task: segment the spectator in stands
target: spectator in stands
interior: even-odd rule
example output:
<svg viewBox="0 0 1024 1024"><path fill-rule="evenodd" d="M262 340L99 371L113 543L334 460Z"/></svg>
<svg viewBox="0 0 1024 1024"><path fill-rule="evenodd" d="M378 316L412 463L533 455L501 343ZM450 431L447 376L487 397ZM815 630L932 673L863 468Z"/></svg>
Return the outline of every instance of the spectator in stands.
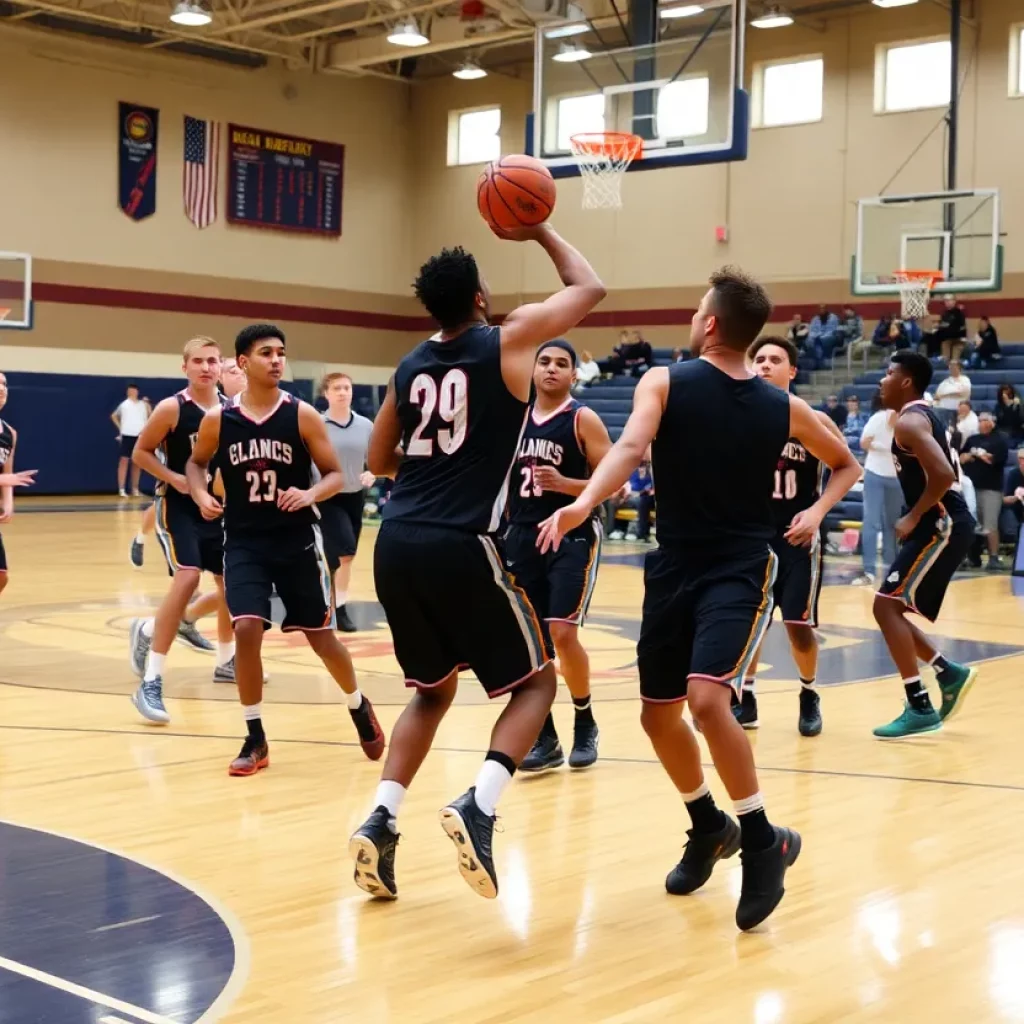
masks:
<svg viewBox="0 0 1024 1024"><path fill-rule="evenodd" d="M1003 504L1010 508L1019 524L1024 522L1024 447L1016 451L1017 459L1016 465L1006 477L1003 493Z"/></svg>
<svg viewBox="0 0 1024 1024"><path fill-rule="evenodd" d="M797 346L799 352L810 355L814 354L808 343L810 329L809 325L804 322L800 313L795 313L790 326L787 332L787 339Z"/></svg>
<svg viewBox="0 0 1024 1024"><path fill-rule="evenodd" d="M598 363L601 372L617 375L629 374L637 378L653 365L653 349L642 337L638 331L625 331L620 332L620 343L615 348L612 355Z"/></svg>
<svg viewBox="0 0 1024 1024"><path fill-rule="evenodd" d="M606 528L610 540L620 540L625 538L625 529L618 525L618 513L623 508L633 508L637 511L636 528L636 538L646 544L650 539L650 519L654 504L654 486L651 470L649 449L645 460L638 466L621 492L606 503Z"/></svg>
<svg viewBox="0 0 1024 1024"><path fill-rule="evenodd" d="M673 349L672 356L672 362L677 363L685 361L685 355L682 349L677 347L678 348Z"/></svg>
<svg viewBox="0 0 1024 1024"><path fill-rule="evenodd" d="M852 452L862 456L861 437L867 425L868 417L865 413L861 411L859 398L855 395L849 395L846 400L846 406L847 416L842 429L848 445Z"/></svg>
<svg viewBox="0 0 1024 1024"><path fill-rule="evenodd" d="M599 364L595 361L591 352L587 350L582 350L581 357L576 369L575 383L573 388L574 392L579 393L588 387L602 375Z"/></svg>
<svg viewBox="0 0 1024 1024"><path fill-rule="evenodd" d="M876 578L879 533L882 540L883 565L890 565L896 557L896 536L894 527L902 512L903 498L892 454L893 429L896 417L896 411L882 409L878 395L872 402L872 414L862 432L859 444L865 453L863 490L862 559L862 572L850 582L854 585L872 585Z"/></svg>
<svg viewBox="0 0 1024 1024"><path fill-rule="evenodd" d="M970 348L967 362L971 368L984 369L1001 359L1001 352L997 333L987 316L981 316L979 320L978 329L973 339L973 344Z"/></svg>
<svg viewBox="0 0 1024 1024"><path fill-rule="evenodd" d="M961 464L975 486L979 525L986 536L989 553L988 569L1001 569L1002 564L998 556L999 546L998 521L1003 502L1003 478L1008 452L1006 441L995 429L995 418L990 412L983 412L978 416L979 432L966 440L960 455Z"/></svg>
<svg viewBox="0 0 1024 1024"><path fill-rule="evenodd" d="M840 346L847 346L863 340L863 319L858 315L853 307L848 305L844 309L839 325Z"/></svg>
<svg viewBox="0 0 1024 1024"><path fill-rule="evenodd" d="M922 341L923 336L921 328L916 318L910 317L903 320L898 320L900 337L904 340L896 345L897 348L908 347L914 350L918 349Z"/></svg>
<svg viewBox="0 0 1024 1024"><path fill-rule="evenodd" d="M840 342L840 323L837 315L829 311L827 304L822 303L819 307L819 311L812 320L809 329L809 345L815 357L819 362L830 360L833 352Z"/></svg>
<svg viewBox="0 0 1024 1024"><path fill-rule="evenodd" d="M954 428L960 437L958 448L962 448L967 439L979 433L979 424L978 417L974 412L970 401L964 400L959 403L957 419Z"/></svg>
<svg viewBox="0 0 1024 1024"><path fill-rule="evenodd" d="M836 424L841 430L846 423L847 413L846 407L839 404L838 398L834 393L827 396L823 410Z"/></svg>
<svg viewBox="0 0 1024 1024"><path fill-rule="evenodd" d="M995 420L998 430L1011 445L1018 446L1024 441L1024 408L1014 386L1009 383L1005 383L999 387L995 412Z"/></svg>
<svg viewBox="0 0 1024 1024"><path fill-rule="evenodd" d="M955 296L947 295L944 300L944 309L937 328L922 337L928 356L933 358L939 354L947 362L952 358L957 358L965 343L967 332L966 316L963 309L958 303Z"/></svg>
<svg viewBox="0 0 1024 1024"><path fill-rule="evenodd" d="M119 457L117 472L118 489L120 497L128 497L127 489L128 467L131 462L131 493L134 498L139 496L139 483L141 468L132 462L132 454L139 436L152 411L147 398L140 398L138 386L130 383L126 389L126 397L118 406L110 417L118 431Z"/></svg>
<svg viewBox="0 0 1024 1024"><path fill-rule="evenodd" d="M899 331L899 320L894 318L889 314L883 314L880 318L873 332L872 339L872 344L882 348L887 348L894 345L893 334L893 330Z"/></svg>
<svg viewBox="0 0 1024 1024"><path fill-rule="evenodd" d="M962 373L961 364L958 360L951 360L949 364L950 374L939 383L935 391L935 410L945 410L940 416L948 426L956 421L958 408L961 402L969 401L971 396L971 383L969 377Z"/></svg>

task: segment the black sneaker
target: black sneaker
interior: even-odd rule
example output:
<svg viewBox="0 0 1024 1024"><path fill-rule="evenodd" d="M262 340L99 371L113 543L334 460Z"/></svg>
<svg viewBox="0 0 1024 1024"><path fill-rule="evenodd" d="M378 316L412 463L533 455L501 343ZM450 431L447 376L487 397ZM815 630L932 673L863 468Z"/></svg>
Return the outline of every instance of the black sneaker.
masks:
<svg viewBox="0 0 1024 1024"><path fill-rule="evenodd" d="M801 851L802 841L800 835L793 830L773 825L775 840L772 846L766 850L755 852L742 851L740 855L742 864L742 889L736 912L736 924L742 930L752 929L765 920L776 909L784 894L784 878L786 870L794 864Z"/></svg>
<svg viewBox="0 0 1024 1024"><path fill-rule="evenodd" d="M484 814L475 801L475 787L471 787L467 792L439 812L441 825L457 849L460 873L473 891L488 899L495 899L498 894L498 883L494 867L492 851L492 839L496 817Z"/></svg>
<svg viewBox="0 0 1024 1024"><path fill-rule="evenodd" d="M574 731L573 746L569 756L568 763L570 768L579 769L591 766L596 762L598 755L599 730L593 718L589 717L581 718L578 714L574 723Z"/></svg>
<svg viewBox="0 0 1024 1024"><path fill-rule="evenodd" d="M145 551L144 544L140 543L137 539L133 539L130 550L130 562L136 568L142 568L144 564L144 559Z"/></svg>
<svg viewBox="0 0 1024 1024"><path fill-rule="evenodd" d="M734 856L740 848L740 827L737 822L724 813L725 823L721 829L713 833L701 833L691 829L687 831L688 840L680 863L668 874L665 884L668 893L674 895L684 895L694 892L707 882L717 861Z"/></svg>
<svg viewBox="0 0 1024 1024"><path fill-rule="evenodd" d="M336 608L336 627L338 631L349 633L357 632L358 628L352 621L348 613L346 605L341 605Z"/></svg>
<svg viewBox="0 0 1024 1024"><path fill-rule="evenodd" d="M386 807L379 805L359 829L350 838L349 853L354 863L354 879L358 887L375 898L386 899L397 899L397 891L394 871L395 853L399 836L389 825L390 813Z"/></svg>
<svg viewBox="0 0 1024 1024"><path fill-rule="evenodd" d="M807 737L814 737L821 733L823 725L820 709L820 698L818 692L802 686L799 700L800 708L799 713L798 728L801 735Z"/></svg>
<svg viewBox="0 0 1024 1024"><path fill-rule="evenodd" d="M560 767L564 762L564 755L556 734L546 734L542 732L535 744L519 766L519 771L537 773Z"/></svg>
<svg viewBox="0 0 1024 1024"><path fill-rule="evenodd" d="M744 689L741 700L732 704L732 711L736 721L746 730L758 729L759 725L756 694Z"/></svg>

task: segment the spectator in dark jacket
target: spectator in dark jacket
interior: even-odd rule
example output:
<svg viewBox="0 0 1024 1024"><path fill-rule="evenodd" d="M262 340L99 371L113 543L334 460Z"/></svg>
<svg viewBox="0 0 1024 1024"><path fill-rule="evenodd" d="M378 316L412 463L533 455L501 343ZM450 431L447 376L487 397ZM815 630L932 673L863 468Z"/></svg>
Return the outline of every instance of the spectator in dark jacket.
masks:
<svg viewBox="0 0 1024 1024"><path fill-rule="evenodd" d="M998 556L999 544L998 518L1003 505L1004 475L1008 454L1006 440L994 429L995 421L992 413L982 412L979 416L979 433L967 439L959 457L964 471L975 485L979 526L986 537L989 553L988 569L998 569L1002 567Z"/></svg>
<svg viewBox="0 0 1024 1024"><path fill-rule="evenodd" d="M836 424L841 430L844 426L847 418L847 410L845 406L839 404L837 396L833 394L829 394L826 399L823 410Z"/></svg>
<svg viewBox="0 0 1024 1024"><path fill-rule="evenodd" d="M1024 407L1012 384L1005 383L998 389L997 402L995 412L996 427L1009 443L1015 446L1019 445L1024 439Z"/></svg>
<svg viewBox="0 0 1024 1024"><path fill-rule="evenodd" d="M813 355L813 351L809 348L808 343L810 328L808 324L804 322L800 313L795 313L787 333L787 338L797 347L799 351L806 354Z"/></svg>
<svg viewBox="0 0 1024 1024"><path fill-rule="evenodd" d="M653 365L653 349L642 337L638 331L621 331L620 336L620 344L616 346L611 356L598 362L602 373L621 374L630 374L635 377L640 376Z"/></svg>
<svg viewBox="0 0 1024 1024"><path fill-rule="evenodd" d="M811 321L808 342L818 362L830 360L833 352L841 341L839 317L834 313L829 311L827 304L823 304L819 307L819 311Z"/></svg>
<svg viewBox="0 0 1024 1024"><path fill-rule="evenodd" d="M969 358L969 363L972 368L985 368L1001 358L998 336L987 315L979 318L979 328L974 340L974 346Z"/></svg>
<svg viewBox="0 0 1024 1024"><path fill-rule="evenodd" d="M944 300L944 310L936 329L925 334L923 338L929 358L940 354L947 363L952 358L957 358L964 345L967 334L966 316L963 309L957 302L955 296L947 295Z"/></svg>

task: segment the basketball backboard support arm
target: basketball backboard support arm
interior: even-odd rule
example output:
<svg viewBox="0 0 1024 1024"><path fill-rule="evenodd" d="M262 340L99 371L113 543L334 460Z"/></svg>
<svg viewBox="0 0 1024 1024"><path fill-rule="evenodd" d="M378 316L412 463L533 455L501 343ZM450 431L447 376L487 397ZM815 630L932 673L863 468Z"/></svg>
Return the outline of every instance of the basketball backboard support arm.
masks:
<svg viewBox="0 0 1024 1024"><path fill-rule="evenodd" d="M32 258L30 254L0 251L0 308L7 310L6 315L0 319L0 329L17 329L28 330L32 328L33 320L32 285Z"/></svg>

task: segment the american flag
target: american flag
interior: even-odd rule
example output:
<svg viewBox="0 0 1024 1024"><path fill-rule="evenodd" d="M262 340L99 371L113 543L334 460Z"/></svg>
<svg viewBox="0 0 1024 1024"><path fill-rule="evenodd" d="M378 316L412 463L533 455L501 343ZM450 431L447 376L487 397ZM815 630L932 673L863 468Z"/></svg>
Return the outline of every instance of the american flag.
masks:
<svg viewBox="0 0 1024 1024"><path fill-rule="evenodd" d="M216 199L219 169L219 149L220 127L217 122L196 119L186 115L184 119L184 153L183 186L184 205L186 216L199 229L205 228L216 220L217 212Z"/></svg>

